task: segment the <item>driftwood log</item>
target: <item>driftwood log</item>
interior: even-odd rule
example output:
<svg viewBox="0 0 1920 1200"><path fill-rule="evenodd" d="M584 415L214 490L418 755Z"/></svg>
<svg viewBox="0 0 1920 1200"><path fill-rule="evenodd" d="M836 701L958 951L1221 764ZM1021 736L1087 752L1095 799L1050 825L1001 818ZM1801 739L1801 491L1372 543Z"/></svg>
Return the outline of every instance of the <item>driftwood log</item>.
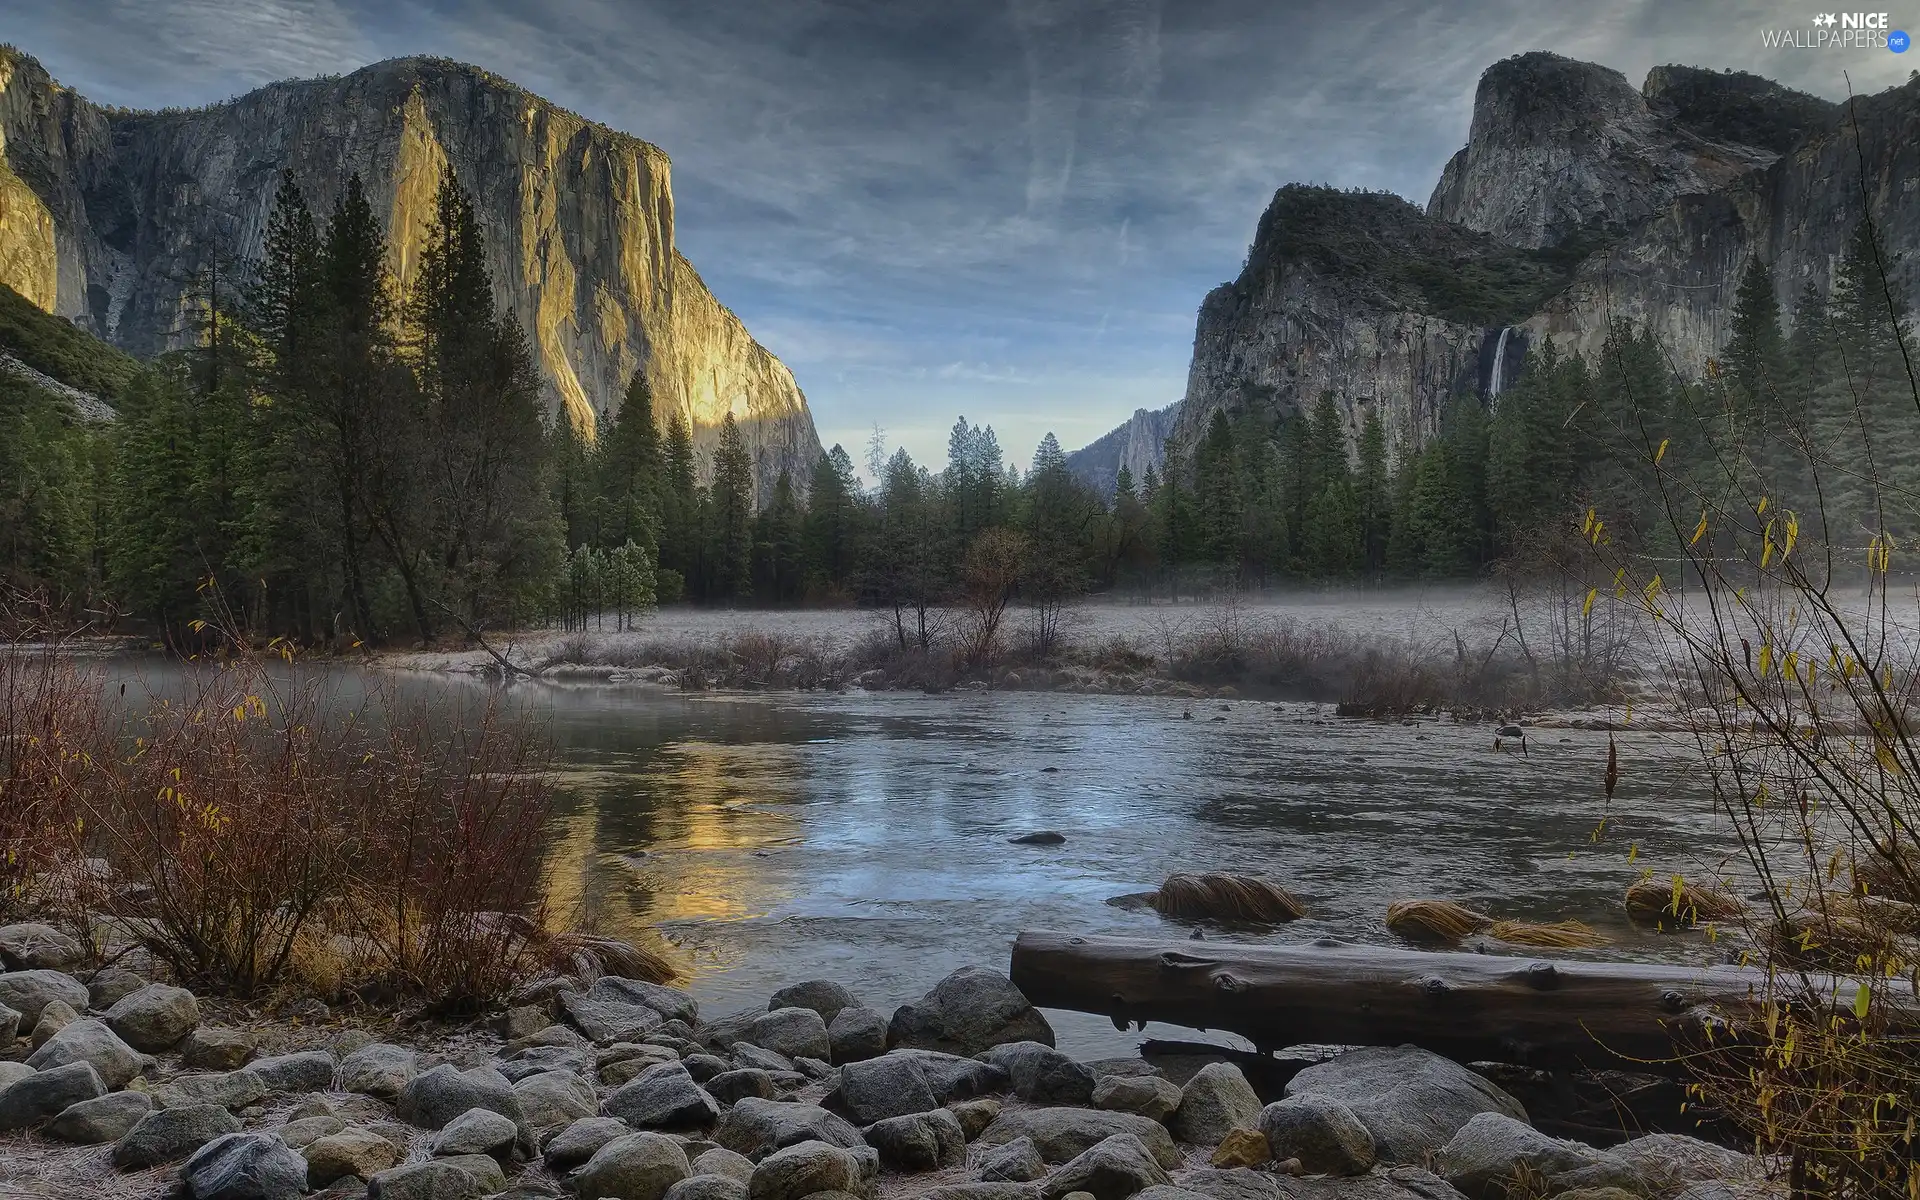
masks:
<svg viewBox="0 0 1920 1200"><path fill-rule="evenodd" d="M1416 1045L1460 1061L1494 1061L1546 1069L1619 1069L1661 1072L1679 1069L1677 1056L1702 1044L1709 1025L1722 1043L1753 1013L1766 978L1758 969L1727 966L1704 968L1419 951L1343 943L1329 938L1302 945L1243 945L1196 941L1165 942L1024 931L1013 945L1011 979L1035 1006L1108 1015L1118 1027L1150 1021L1240 1033L1265 1052L1291 1045ZM1852 984L1834 980L1842 1009L1851 1009Z"/></svg>

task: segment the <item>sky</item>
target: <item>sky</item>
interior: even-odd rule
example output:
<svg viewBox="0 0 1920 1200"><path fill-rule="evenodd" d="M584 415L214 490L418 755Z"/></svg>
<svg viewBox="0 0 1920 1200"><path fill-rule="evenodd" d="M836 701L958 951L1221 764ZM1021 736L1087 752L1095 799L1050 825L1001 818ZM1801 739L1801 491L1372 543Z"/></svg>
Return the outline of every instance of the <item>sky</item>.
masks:
<svg viewBox="0 0 1920 1200"><path fill-rule="evenodd" d="M56 0L0 0L0 37L36 55L60 81L99 102L136 107L208 104L282 77L347 72L382 58L431 53L480 64L572 110L660 145L672 157L678 243L714 291L797 376L824 439L863 460L877 424L889 445L939 467L956 416L994 426L1011 462L1025 463L1046 431L1072 450L1120 423L1137 407L1165 407L1183 394L1197 308L1209 289L1237 275L1258 217L1278 186L1298 181L1395 192L1423 205L1446 159L1464 143L1478 74L1496 59L1540 48L1615 67L1636 83L1662 62L1751 70L1832 99L1905 81L1920 53L1763 49L1763 28L1810 29L1810 4L1750 0ZM1920 31L1920 0L1886 0L1892 26Z"/></svg>

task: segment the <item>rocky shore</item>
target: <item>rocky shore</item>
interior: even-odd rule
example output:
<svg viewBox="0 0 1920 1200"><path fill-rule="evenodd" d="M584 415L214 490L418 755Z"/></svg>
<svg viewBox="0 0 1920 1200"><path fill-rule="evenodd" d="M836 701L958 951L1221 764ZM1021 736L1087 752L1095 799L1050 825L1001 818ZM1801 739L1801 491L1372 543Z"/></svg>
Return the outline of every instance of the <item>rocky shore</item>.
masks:
<svg viewBox="0 0 1920 1200"><path fill-rule="evenodd" d="M838 982L805 981L775 992L763 1008L707 1017L686 991L631 979L548 978L523 987L511 1005L465 1026L371 1028L332 1022L320 1006L250 1029L205 1020L214 1003L124 969L77 970L74 944L43 925L0 928L0 1196L289 1200L300 1197L466 1200L559 1196L654 1200L1497 1200L1512 1195L1599 1200L1734 1200L1771 1194L1762 1161L1689 1137L1649 1134L1603 1149L1539 1133L1519 1100L1476 1071L1412 1047L1359 1049L1322 1058L1264 1097L1232 1061L1203 1061L1169 1072L1141 1058L1081 1062L1055 1049L1050 1024L1002 974L964 967L891 1015L868 1007Z"/></svg>

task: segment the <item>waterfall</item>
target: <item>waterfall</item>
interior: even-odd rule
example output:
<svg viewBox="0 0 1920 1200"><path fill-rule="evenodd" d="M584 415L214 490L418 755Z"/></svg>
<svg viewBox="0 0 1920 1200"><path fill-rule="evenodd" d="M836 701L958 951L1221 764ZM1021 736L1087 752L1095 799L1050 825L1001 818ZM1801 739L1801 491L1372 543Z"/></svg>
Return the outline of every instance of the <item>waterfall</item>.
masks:
<svg viewBox="0 0 1920 1200"><path fill-rule="evenodd" d="M1498 338L1492 364L1488 390L1489 399L1497 398L1502 387L1505 350L1511 330L1511 327L1503 327Z"/></svg>

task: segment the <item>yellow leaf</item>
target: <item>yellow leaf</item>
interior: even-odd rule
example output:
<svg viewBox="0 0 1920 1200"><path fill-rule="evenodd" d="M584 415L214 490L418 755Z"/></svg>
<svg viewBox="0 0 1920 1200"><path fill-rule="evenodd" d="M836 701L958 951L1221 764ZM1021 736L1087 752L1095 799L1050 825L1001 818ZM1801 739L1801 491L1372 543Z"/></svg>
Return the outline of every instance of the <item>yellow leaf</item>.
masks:
<svg viewBox="0 0 1920 1200"><path fill-rule="evenodd" d="M1662 461L1670 443L1670 439L1663 439L1657 451L1655 459L1655 465L1658 465Z"/></svg>
<svg viewBox="0 0 1920 1200"><path fill-rule="evenodd" d="M1696 544L1708 530L1708 515L1703 511L1699 522L1688 544L1690 547Z"/></svg>
<svg viewBox="0 0 1920 1200"><path fill-rule="evenodd" d="M1871 1000L1871 986L1863 980L1859 983L1854 1000L1854 1012L1857 1019L1865 1020L1869 1012Z"/></svg>
<svg viewBox="0 0 1920 1200"><path fill-rule="evenodd" d="M1590 589L1584 601L1582 613L1583 619L1590 615L1592 609L1597 595L1597 589Z"/></svg>
<svg viewBox="0 0 1920 1200"><path fill-rule="evenodd" d="M1772 646L1768 643L1762 643L1758 659L1758 674L1763 677L1769 674L1773 657Z"/></svg>
<svg viewBox="0 0 1920 1200"><path fill-rule="evenodd" d="M1760 515L1764 514L1768 506L1769 502L1768 498L1762 497L1756 509L1756 515Z"/></svg>

